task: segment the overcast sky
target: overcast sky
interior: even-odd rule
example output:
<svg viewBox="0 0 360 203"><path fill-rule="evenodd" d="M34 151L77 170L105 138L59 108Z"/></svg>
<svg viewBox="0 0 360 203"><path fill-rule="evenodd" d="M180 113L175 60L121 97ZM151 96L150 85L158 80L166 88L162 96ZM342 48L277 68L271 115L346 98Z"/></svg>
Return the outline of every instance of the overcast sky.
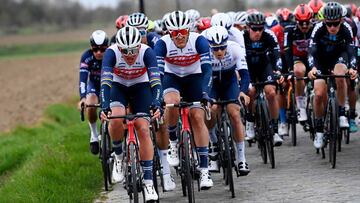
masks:
<svg viewBox="0 0 360 203"><path fill-rule="evenodd" d="M85 8L89 9L93 9L99 7L99 6L108 7L113 7L117 6L117 4L122 0L70 0L73 1L77 1L82 4Z"/></svg>

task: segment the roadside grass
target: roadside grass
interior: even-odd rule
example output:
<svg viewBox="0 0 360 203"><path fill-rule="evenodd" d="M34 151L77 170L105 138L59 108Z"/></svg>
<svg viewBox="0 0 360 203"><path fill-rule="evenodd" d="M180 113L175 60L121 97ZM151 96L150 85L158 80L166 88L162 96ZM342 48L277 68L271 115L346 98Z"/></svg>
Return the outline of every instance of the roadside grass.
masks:
<svg viewBox="0 0 360 203"><path fill-rule="evenodd" d="M14 131L4 134L0 134L0 202L92 202L98 195L102 187L102 174L99 160L97 157L90 154L88 146L88 128L86 124L79 121L79 116L78 112L73 105L63 104L57 104L49 107L46 111L46 118L40 126L32 128L18 127Z"/></svg>
<svg viewBox="0 0 360 203"><path fill-rule="evenodd" d="M28 56L35 56L47 54L53 54L57 53L72 52L81 51L89 47L89 43L86 41L78 41L80 42L62 43L50 43L32 44L18 45L20 44L12 45L6 45L0 46L0 59L3 58L15 57Z"/></svg>

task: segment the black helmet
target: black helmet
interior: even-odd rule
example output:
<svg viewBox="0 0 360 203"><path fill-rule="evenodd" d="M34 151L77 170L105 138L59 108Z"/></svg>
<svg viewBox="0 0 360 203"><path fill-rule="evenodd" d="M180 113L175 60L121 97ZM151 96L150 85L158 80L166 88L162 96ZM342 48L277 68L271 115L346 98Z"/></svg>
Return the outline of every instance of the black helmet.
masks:
<svg viewBox="0 0 360 203"><path fill-rule="evenodd" d="M339 3L335 2L328 2L324 8L324 16L326 20L337 20L341 18L343 13L343 9L341 5Z"/></svg>
<svg viewBox="0 0 360 203"><path fill-rule="evenodd" d="M247 18L247 25L265 25L265 15L263 13L259 12L256 12L249 14Z"/></svg>
<svg viewBox="0 0 360 203"><path fill-rule="evenodd" d="M103 30L98 30L94 31L90 37L90 45L93 46L108 46L109 39L108 38L106 34Z"/></svg>

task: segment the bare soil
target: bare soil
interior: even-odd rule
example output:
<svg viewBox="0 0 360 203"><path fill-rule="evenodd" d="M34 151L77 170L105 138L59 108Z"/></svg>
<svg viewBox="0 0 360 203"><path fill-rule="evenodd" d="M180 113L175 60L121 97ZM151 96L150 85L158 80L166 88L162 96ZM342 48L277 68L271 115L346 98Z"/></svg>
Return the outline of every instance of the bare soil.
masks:
<svg viewBox="0 0 360 203"><path fill-rule="evenodd" d="M0 132L9 130L20 124L23 125L29 125L38 122L42 115L45 108L50 104L67 101L77 95L78 71L78 66L81 53L67 53L54 56L44 56L21 59L6 59L0 60L0 85L1 83L0 93L1 97L0 102Z"/></svg>

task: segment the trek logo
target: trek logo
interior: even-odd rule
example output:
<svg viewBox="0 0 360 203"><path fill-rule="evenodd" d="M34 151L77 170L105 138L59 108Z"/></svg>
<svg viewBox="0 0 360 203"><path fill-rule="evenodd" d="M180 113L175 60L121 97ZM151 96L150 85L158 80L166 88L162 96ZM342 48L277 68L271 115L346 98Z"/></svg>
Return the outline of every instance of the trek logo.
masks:
<svg viewBox="0 0 360 203"><path fill-rule="evenodd" d="M171 64L181 66L189 66L196 62L200 60L200 55L198 54L195 55L183 56L181 56L165 57L165 61Z"/></svg>
<svg viewBox="0 0 360 203"><path fill-rule="evenodd" d="M147 68L145 67L141 68L114 68L114 74L124 79L130 80L133 79L140 77L147 72Z"/></svg>

